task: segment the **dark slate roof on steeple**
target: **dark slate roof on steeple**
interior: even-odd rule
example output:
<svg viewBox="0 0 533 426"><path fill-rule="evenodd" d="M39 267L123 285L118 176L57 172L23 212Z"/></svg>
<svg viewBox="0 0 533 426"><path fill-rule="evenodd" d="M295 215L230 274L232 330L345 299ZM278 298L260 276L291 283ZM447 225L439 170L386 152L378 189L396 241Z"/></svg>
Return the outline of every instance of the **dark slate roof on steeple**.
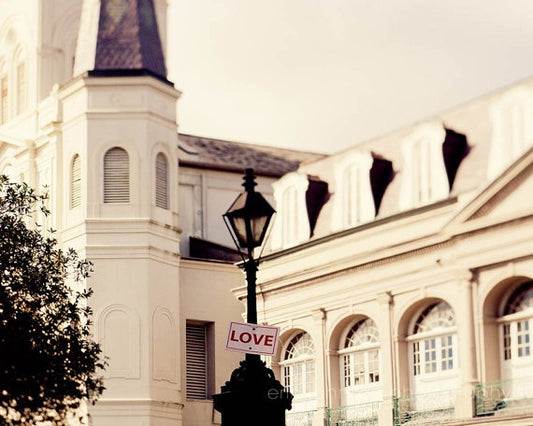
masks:
<svg viewBox="0 0 533 426"><path fill-rule="evenodd" d="M93 74L133 74L141 72L146 72L166 80L166 70L163 52L157 24L153 0L101 0L95 62Z"/></svg>

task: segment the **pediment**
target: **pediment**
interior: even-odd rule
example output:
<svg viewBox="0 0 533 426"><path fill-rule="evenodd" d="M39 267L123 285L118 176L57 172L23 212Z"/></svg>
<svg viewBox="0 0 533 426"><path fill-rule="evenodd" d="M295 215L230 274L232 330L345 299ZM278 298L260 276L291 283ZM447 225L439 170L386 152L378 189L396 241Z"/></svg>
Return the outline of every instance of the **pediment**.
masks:
<svg viewBox="0 0 533 426"><path fill-rule="evenodd" d="M471 222L482 220L488 222L502 222L516 218L528 216L533 213L533 149L530 149L500 175L490 182L449 222L446 228L454 227Z"/></svg>

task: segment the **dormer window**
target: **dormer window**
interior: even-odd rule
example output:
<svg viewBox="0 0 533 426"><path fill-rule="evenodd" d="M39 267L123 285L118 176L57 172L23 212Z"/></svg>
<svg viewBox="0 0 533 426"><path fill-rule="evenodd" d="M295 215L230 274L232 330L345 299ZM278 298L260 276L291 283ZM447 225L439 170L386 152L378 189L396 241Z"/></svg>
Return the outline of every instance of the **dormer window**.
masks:
<svg viewBox="0 0 533 426"><path fill-rule="evenodd" d="M336 187L335 190L336 198L334 209L332 227L335 229L340 229L356 225L374 219L376 212L373 197L370 178L370 170L373 163L373 159L370 153L355 152L347 155L343 161L336 165L335 176Z"/></svg>
<svg viewBox="0 0 533 426"><path fill-rule="evenodd" d="M402 145L404 161L402 172L402 191L400 202L401 209L408 209L431 203L447 197L450 188L443 156L443 146L446 136L445 128L438 124L427 124L415 131Z"/></svg>
<svg viewBox="0 0 533 426"><path fill-rule="evenodd" d="M496 176L527 150L533 143L533 89L520 87L509 93L502 99L493 105L490 112L491 113L493 133L488 169L488 176L492 178Z"/></svg>
<svg viewBox="0 0 533 426"><path fill-rule="evenodd" d="M304 241L310 237L310 228L306 205L306 193L309 183L307 175L295 172L286 175L273 184L277 215L272 234L272 248L284 248L292 246Z"/></svg>

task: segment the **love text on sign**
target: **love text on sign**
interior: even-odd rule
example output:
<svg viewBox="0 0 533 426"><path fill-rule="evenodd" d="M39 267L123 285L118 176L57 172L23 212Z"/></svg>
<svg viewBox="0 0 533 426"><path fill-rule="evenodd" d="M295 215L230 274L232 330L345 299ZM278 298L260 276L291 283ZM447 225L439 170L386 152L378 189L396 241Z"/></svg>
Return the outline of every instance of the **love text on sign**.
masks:
<svg viewBox="0 0 533 426"><path fill-rule="evenodd" d="M226 345L226 349L241 352L265 355L274 355L276 348L278 339L279 331L278 327L265 326L261 325L245 323L231 322Z"/></svg>

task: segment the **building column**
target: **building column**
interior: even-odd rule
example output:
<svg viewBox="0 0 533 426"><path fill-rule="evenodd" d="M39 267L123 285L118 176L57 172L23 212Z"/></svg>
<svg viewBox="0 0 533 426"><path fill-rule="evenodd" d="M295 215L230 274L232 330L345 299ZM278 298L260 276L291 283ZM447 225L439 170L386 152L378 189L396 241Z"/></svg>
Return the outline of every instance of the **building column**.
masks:
<svg viewBox="0 0 533 426"><path fill-rule="evenodd" d="M378 294L377 298L378 306L378 312L384 313L383 318L379 318L379 322L381 363L380 381L382 385L382 390L383 400L378 413L378 425L389 426L393 424L393 399L395 394L394 375L394 368L392 321L393 297L389 292Z"/></svg>
<svg viewBox="0 0 533 426"><path fill-rule="evenodd" d="M470 418L474 416L473 391L475 386L478 382L476 365L477 363L475 339L473 300L472 294L473 288L473 274L468 270L456 272L456 279L458 294L458 303L456 313L456 322L458 325L458 348L461 388L456 398L455 409L455 418Z"/></svg>
<svg viewBox="0 0 533 426"><path fill-rule="evenodd" d="M313 311L313 323L317 338L315 342L316 388L316 393L317 411L313 421L313 426L323 426L326 415L326 410L329 406L329 400L328 386L329 376L328 371L329 369L327 351L328 343L327 345L326 327L327 313L323 307Z"/></svg>

